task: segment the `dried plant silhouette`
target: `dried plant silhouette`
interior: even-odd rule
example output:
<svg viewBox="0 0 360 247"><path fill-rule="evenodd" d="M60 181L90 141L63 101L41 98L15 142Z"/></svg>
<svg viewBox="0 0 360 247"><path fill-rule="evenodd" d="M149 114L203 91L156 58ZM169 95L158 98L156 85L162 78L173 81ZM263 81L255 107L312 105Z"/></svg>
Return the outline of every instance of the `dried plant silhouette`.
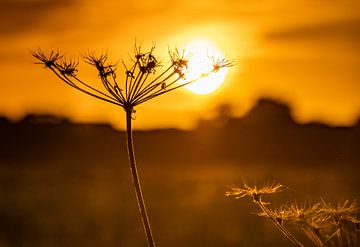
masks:
<svg viewBox="0 0 360 247"><path fill-rule="evenodd" d="M270 219L281 232L285 236L292 242L297 246L303 246L277 219L268 209L266 206L267 203L262 201L262 196L268 194L272 194L277 193L282 191L282 185L278 183L274 183L266 185L258 189L256 185L253 187L248 186L244 180L244 189L236 186L229 186L231 190L226 193L227 196L235 196L236 199L242 198L248 196L252 197L254 201L259 207Z"/></svg>
<svg viewBox="0 0 360 247"><path fill-rule="evenodd" d="M84 62L94 67L98 72L98 76L102 85L102 89L97 87L80 79L78 75L78 67L79 63L75 60L67 59L57 51L51 51L48 55L40 49L31 53L39 61L38 64L42 64L49 69L61 80L70 86L82 92L101 100L121 107L125 110L126 116L127 146L130 166L136 194L138 205L149 246L155 246L155 244L143 196L136 164L132 133L132 122L135 111L135 107L161 95L185 86L218 71L223 68L232 66L233 63L223 58L212 58L213 64L212 69L196 78L191 80L186 80L186 74L188 67L190 54L187 54L185 50L173 49L168 51L170 62L168 66L163 66L154 54L155 47L153 46L148 52L142 52L141 47L135 44L134 55L130 64L122 63L124 69L122 79L118 72L118 64L114 64L110 63L107 54L96 55L95 53L91 52L83 56Z"/></svg>
<svg viewBox="0 0 360 247"><path fill-rule="evenodd" d="M285 236L296 246L305 246L295 237L290 233L285 224L291 224L297 226L312 243L314 246L321 247L329 246L350 247L355 247L359 245L358 238L360 231L359 224L360 208L356 200L351 202L347 200L334 205L322 199L318 203L312 204L308 203L300 204L296 202L282 205L278 208L271 208L267 205L271 203L261 201L261 195L270 194L281 192L282 185L278 183L263 186L259 189L255 186L249 187L244 180L243 188L235 186L229 186L230 191L226 192L226 196L231 196L237 199L247 196L252 197L255 203L259 206L262 211L259 215L269 218L281 232Z"/></svg>

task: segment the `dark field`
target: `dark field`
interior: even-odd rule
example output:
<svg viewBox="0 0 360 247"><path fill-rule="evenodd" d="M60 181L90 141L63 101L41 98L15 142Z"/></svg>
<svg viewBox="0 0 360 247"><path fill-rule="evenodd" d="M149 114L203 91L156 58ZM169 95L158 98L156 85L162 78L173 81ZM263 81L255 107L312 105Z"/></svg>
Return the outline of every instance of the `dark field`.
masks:
<svg viewBox="0 0 360 247"><path fill-rule="evenodd" d="M242 184L242 176L252 183L276 180L288 187L284 192L268 198L275 207L286 201L316 201L322 197L335 203L340 200L359 198L360 126L333 128L318 124L299 125L293 122L286 107L272 102L263 101L246 118L238 119L220 114L218 119L199 123L199 127L192 131L166 130L138 131L134 133L137 158L145 198L156 241L159 246L290 246L289 242L272 225L269 220L255 215L258 210L249 198L238 200L225 197L226 185ZM93 125L73 124L59 118L30 116L15 124L2 119L0 123L1 144L0 161L0 246L35 246L39 247L58 246L146 246L128 166L124 132L117 132L107 125Z"/></svg>

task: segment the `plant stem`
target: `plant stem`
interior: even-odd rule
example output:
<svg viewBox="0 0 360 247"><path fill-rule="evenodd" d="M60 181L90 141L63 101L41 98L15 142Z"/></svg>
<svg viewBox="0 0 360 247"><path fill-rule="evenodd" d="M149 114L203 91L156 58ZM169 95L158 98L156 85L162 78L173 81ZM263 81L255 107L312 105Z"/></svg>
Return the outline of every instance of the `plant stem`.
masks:
<svg viewBox="0 0 360 247"><path fill-rule="evenodd" d="M260 200L256 200L256 202L262 211L268 215L268 216L271 220L278 228L283 234L285 236L296 246L300 247L304 247L304 245L299 242L289 231L280 224L277 220L268 210L264 204Z"/></svg>
<svg viewBox="0 0 360 247"><path fill-rule="evenodd" d="M125 108L126 114L126 120L127 142L128 154L131 172L134 184L139 210L142 218L143 225L146 235L149 247L155 247L155 245L147 213L144 200L143 197L136 165L134 149L133 143L132 132L132 116L133 109L131 108L127 108L126 110Z"/></svg>
<svg viewBox="0 0 360 247"><path fill-rule="evenodd" d="M341 225L342 224L338 223L338 231L337 235L339 247L343 247L344 245L343 246L342 235L342 230Z"/></svg>

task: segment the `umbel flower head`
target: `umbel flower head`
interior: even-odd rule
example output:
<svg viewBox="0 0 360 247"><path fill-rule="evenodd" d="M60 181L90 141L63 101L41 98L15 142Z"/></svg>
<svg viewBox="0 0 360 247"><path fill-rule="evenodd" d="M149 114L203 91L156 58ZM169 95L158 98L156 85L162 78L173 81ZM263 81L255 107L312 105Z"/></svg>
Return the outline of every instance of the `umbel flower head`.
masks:
<svg viewBox="0 0 360 247"><path fill-rule="evenodd" d="M233 185L232 186L228 186L231 190L227 192L226 191L226 196L233 196L237 199L242 198L248 196L252 197L256 202L261 202L261 199L262 195L267 194L272 194L277 193L282 191L282 187L283 187L281 184L276 182L268 183L260 187L256 186L256 185L252 187L250 186L243 180L243 188Z"/></svg>
<svg viewBox="0 0 360 247"><path fill-rule="evenodd" d="M118 76L118 65L110 63L107 54L96 55L95 53L91 52L83 56L84 61L88 64L96 68L100 80L103 86L102 88L98 88L85 82L78 77L78 68L79 62L70 59L66 59L57 51L52 51L47 54L40 49L36 51L32 51L32 55L39 61L38 64L42 64L68 85L90 95L107 102L123 107L124 109L133 111L134 107L161 95L187 85L218 71L223 68L232 66L233 63L223 58L213 58L213 64L212 69L196 78L191 80L186 81L185 76L188 69L189 59L185 50L174 49L169 51L170 63L167 67L162 66L159 60L154 53L156 47L152 46L150 50L143 52L140 46L135 45L134 53L130 64L122 63L124 69L121 73L126 77ZM119 80L118 78L125 78Z"/></svg>
<svg viewBox="0 0 360 247"><path fill-rule="evenodd" d="M334 225L338 225L344 222L350 222L355 224L358 223L358 216L360 212L360 208L356 200L353 200L351 203L348 199L342 202L338 202L338 204L334 205L329 202L326 202L323 198L321 201L321 206L319 210L321 214L327 216Z"/></svg>
<svg viewBox="0 0 360 247"><path fill-rule="evenodd" d="M299 204L296 202L291 203L283 205L279 208L270 208L268 209L271 214L274 215L279 222L284 222L286 221L301 225L308 225L314 228L320 228L320 224L322 224L328 219L324 215L319 212L320 206L320 202L313 205L309 203ZM268 217L268 215L262 212L263 213L259 213L259 216L263 216Z"/></svg>
<svg viewBox="0 0 360 247"><path fill-rule="evenodd" d="M90 52L82 57L86 63L94 67L97 71L102 87L97 87L82 80L78 75L78 68L79 62L73 59L67 59L57 51L52 51L47 54L40 49L31 53L39 61L38 64L42 64L53 72L57 77L70 86L89 95L112 104L122 107L126 113L126 124L128 156L138 205L149 247L154 247L155 245L145 204L136 165L132 134L132 114L135 112L134 107L161 95L185 86L218 71L223 68L232 66L232 63L222 58L213 59L213 65L211 69L198 77L187 81L185 76L189 66L189 59L185 50L169 50L170 62L168 66L163 66L157 57L154 53L156 47L153 47L144 53L141 48L135 44L134 53L130 63L128 64L122 61L123 69L119 71L118 64L110 63L107 53L99 55Z"/></svg>

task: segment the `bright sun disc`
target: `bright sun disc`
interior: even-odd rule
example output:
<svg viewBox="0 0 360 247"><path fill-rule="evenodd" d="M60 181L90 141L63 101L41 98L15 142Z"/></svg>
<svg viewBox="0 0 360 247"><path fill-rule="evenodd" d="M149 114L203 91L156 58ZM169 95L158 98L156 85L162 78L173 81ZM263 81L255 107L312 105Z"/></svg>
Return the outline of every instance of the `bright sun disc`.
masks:
<svg viewBox="0 0 360 247"><path fill-rule="evenodd" d="M216 46L214 43L208 40L201 39L199 40L195 40L191 42L186 46L185 50L190 53L189 61L188 65L189 69L186 73L186 81L194 80L199 77L203 74L207 73L213 69L213 62L212 58L223 58L224 56ZM211 74L200 79L195 82L184 87L195 94L208 94L216 90L223 82L228 71L227 68L223 68L215 73L211 73Z"/></svg>

